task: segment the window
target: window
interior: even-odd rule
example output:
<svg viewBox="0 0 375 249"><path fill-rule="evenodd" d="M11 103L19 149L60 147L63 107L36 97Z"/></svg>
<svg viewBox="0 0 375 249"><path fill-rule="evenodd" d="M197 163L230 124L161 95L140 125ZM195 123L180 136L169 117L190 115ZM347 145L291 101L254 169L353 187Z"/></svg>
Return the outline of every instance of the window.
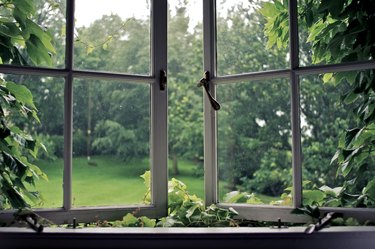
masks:
<svg viewBox="0 0 375 249"><path fill-rule="evenodd" d="M348 92L350 80L355 81L357 77L372 79L375 66L372 56L356 57L354 51L347 51L340 57L336 46L327 47L327 57L318 54L321 44L314 43L322 29L332 27L330 35L332 39L345 28L350 27L350 19L338 21L329 19L329 25L315 20L319 25L311 25L309 9L319 8L311 2L312 6L299 5L296 0L286 1L227 1L203 0L203 22L198 21L196 30L175 40L172 34L179 25L187 30L192 29L185 16L186 8L177 9L181 18L168 27L168 18L173 10L168 9L168 0L145 1L135 6L141 10L130 14L124 23L119 17L122 11L129 11L116 6L120 1L132 6L132 0L105 0L109 15L96 16L91 24L86 23L87 1L79 0L58 1L66 16L44 19L40 17L40 24L53 27L53 35L59 45L51 65L39 64L31 67L1 64L0 71L4 77L24 84L38 93L37 104L41 110L42 126L25 127L36 131L52 150L56 160L43 169L54 178L43 189L50 198L35 207L41 215L58 223L71 222L74 217L81 222L103 219L119 219L127 212L137 211L141 215L160 217L167 214L168 164L174 164L175 155L193 153L198 162L204 161L205 205L216 204L222 207L234 207L243 218L274 221L280 217L285 221L297 222L305 219L291 214L293 208L312 204L311 199L318 200L327 190L333 195L341 190L335 187L343 184L344 178L335 178L336 170L329 167L343 131L356 124L355 117L345 108L352 108L359 96L346 95L344 103L340 98ZM222 106L217 112L205 92L203 96L203 116L196 115L202 99L188 84L176 89L165 84L168 70L168 83L185 84L187 74L179 73L178 60L188 61L190 75L206 72L207 89ZM333 197L331 202L323 207L324 211L336 211L359 218L374 216L374 209L349 206L341 207ZM142 174L146 169L151 171L151 205L143 204L141 197L146 190L126 176ZM111 189L101 189L102 182L110 182L115 189L122 189L121 194L111 197ZM233 203L230 197L240 192L247 193L245 203ZM361 183L364 188L374 176L373 169ZM330 84L330 80L341 77L346 83L336 86ZM270 10L278 24L276 28L269 25ZM184 110L175 110L173 104L180 101L186 105ZM197 107L194 115L185 118L185 110ZM362 170L373 168L374 163L371 157ZM187 41L190 52L177 45ZM48 8L43 1L36 1L39 8ZM11 211L2 211L2 215L11 219ZM167 50L172 42L177 51ZM298 13L304 13L307 19L299 19ZM190 132L181 133L177 125ZM99 1L92 1L92 5L99 6ZM260 8L269 6L268 13ZM203 60L203 66L194 63ZM120 167L127 170L116 171ZM320 191L316 186L324 186Z"/></svg>
<svg viewBox="0 0 375 249"><path fill-rule="evenodd" d="M371 55L355 57L356 52L350 45L341 44L337 37L344 28L352 29L350 16L340 21L334 10L329 16L330 20L324 24L322 20L311 20L299 19L305 13L311 14L320 4L311 2L307 5L294 1L220 1L204 1L205 69L211 73L211 93L215 94L221 105L221 110L214 111L209 101L205 99L205 168L206 204L215 203L223 207L234 207L242 217L254 220L264 220L275 221L280 217L286 221L296 222L300 218L291 214L292 209L304 205L311 205L329 190L332 196L340 192L341 188L333 188L343 183L342 177L335 177L337 169L330 162L337 149L342 132L357 123L351 108L356 104L347 96L343 103L342 98L349 89L348 82L340 84L327 83L333 75L340 77L371 77L374 66ZM359 218L372 217L375 210L352 203L345 205L333 199L322 204L324 211L335 211ZM360 187L370 186L374 163L368 153L369 162L361 167L368 172ZM335 40L336 46L326 47L325 56L319 55L315 47L324 45L324 37ZM237 191L246 193L243 203L230 203L239 201ZM270 19L274 20L277 25L271 26L262 14L267 12ZM318 35L326 24L329 27L327 33ZM317 25L312 25L308 31L306 23L316 21ZM312 186L323 186L322 188L313 190ZM227 191L235 191L226 196ZM323 40L312 41L317 37ZM268 31L269 37L263 36Z"/></svg>
<svg viewBox="0 0 375 249"><path fill-rule="evenodd" d="M56 157L45 166L41 166L51 177L51 181L43 186L43 192L46 197L45 201L34 206L43 216L57 223L71 222L74 216L82 222L98 219L119 219L127 212L132 212L138 208L140 213L150 216L162 216L167 214L167 90L160 84L163 74L167 69L167 24L167 1L151 1L150 5L145 1L136 14L130 13L124 23L118 16L128 9L115 9L121 1L111 1L112 5L106 3L110 13L101 17L92 13L94 21L90 29L84 28L87 17L87 2L80 0L56 1L58 7L44 1L37 1L38 23L49 28L57 43L55 60L49 65L34 63L39 66L28 67L13 65L1 65L1 72L4 78L26 84L32 91L39 91L35 100L40 108L42 127L37 126L37 133L51 152L44 157ZM143 184L139 186L126 176L134 174L139 175L150 169L152 182L150 205L143 204L142 196L148 191ZM110 182L113 189L120 190L122 195L111 195L111 189L101 187L101 183ZM129 38L141 44L142 51L138 51L128 42ZM11 219L12 212L4 211L4 217ZM138 158L142 165L135 165L131 159ZM125 31L130 29L135 30L130 38ZM103 55L100 61L95 53L99 52ZM118 36L115 43L110 43L114 36ZM124 202L124 195L133 197ZM115 168L126 168L126 173ZM114 156L123 160L112 160ZM102 4L97 1L89 4ZM124 61L127 56L133 59ZM130 6L132 1L125 1ZM108 98L113 104L108 105Z"/></svg>

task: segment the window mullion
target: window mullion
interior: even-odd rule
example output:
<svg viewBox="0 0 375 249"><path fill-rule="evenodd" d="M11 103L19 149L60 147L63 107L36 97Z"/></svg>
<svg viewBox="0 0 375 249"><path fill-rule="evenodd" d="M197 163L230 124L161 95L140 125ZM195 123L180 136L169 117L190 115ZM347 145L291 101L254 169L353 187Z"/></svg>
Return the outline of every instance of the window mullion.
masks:
<svg viewBox="0 0 375 249"><path fill-rule="evenodd" d="M203 91L204 107L204 155L205 183L205 204L208 205L218 202L218 197L217 157L217 125L216 112L212 107L210 102ZM208 0L203 2L203 28L204 50L204 71L209 71L212 78L216 76L216 14L216 0ZM210 90L211 94L215 97L215 89L214 85L211 85Z"/></svg>
<svg viewBox="0 0 375 249"><path fill-rule="evenodd" d="M151 51L152 55L152 74L155 78L153 83L151 86L151 162L152 182L151 186L152 194L152 203L156 209L156 216L167 216L168 188L168 169L167 165L168 161L167 117L168 97L167 89L163 90L160 87L160 75L162 71L167 71L167 17L168 9L167 0L154 0L152 3L151 35L152 35Z"/></svg>
<svg viewBox="0 0 375 249"><path fill-rule="evenodd" d="M290 46L290 60L291 70L290 74L291 90L291 113L292 143L293 165L293 207L300 207L302 204L302 168L301 141L300 118L300 113L299 82L299 78L296 71L299 67L299 48L298 25L298 17L297 0L290 0L289 3L289 12Z"/></svg>
<svg viewBox="0 0 375 249"><path fill-rule="evenodd" d="M64 160L63 183L63 208L68 212L72 207L72 143L73 121L73 63L74 29L74 10L75 0L67 0L66 5L66 52L65 57L67 74L65 78L64 107Z"/></svg>

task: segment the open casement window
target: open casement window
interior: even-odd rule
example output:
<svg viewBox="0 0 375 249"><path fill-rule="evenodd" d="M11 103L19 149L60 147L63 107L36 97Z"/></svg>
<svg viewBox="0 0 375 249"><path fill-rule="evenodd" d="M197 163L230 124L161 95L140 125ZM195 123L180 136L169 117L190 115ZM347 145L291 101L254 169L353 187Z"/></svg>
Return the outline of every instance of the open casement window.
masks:
<svg viewBox="0 0 375 249"><path fill-rule="evenodd" d="M298 5L296 1L203 0L203 69L205 76L200 82L204 87L204 165L205 205L217 204L221 207L233 207L243 218L266 221L305 221L304 217L291 214L293 209L332 197L330 201L323 203L322 211L334 211L362 219L375 217L374 200L364 208L356 204L341 205L335 198L344 182L344 178L336 177L337 166L329 164L339 145L342 149L347 141L340 138L345 130L356 126L356 119L349 110L360 98L354 95L347 95L343 103L342 98L356 79L374 79L375 64L371 56L355 56L343 46L331 46L323 59L314 53L318 36L325 41L324 33L319 31L324 25L307 28L297 15L318 7ZM44 190L45 203L36 204L31 207L42 216L56 223L71 223L74 217L79 222L120 219L128 212L151 217L167 216L168 209L168 151L167 128L168 95L166 87L168 0L144 1L142 14L129 14L124 22L119 18L126 2L128 12L135 0L105 1L61 0L60 11L50 13L49 18L40 15L40 24L47 27L56 41L56 58L49 67L39 64L37 53L33 53L31 66L0 64L0 72L4 79L26 85L34 94L36 104L40 111L42 126L23 126L41 137L51 154L42 156L51 161L40 167L51 177ZM179 69L172 61L184 60L195 74L201 70L200 64L191 65L191 61L201 61L201 43L193 38L200 35L200 25L196 25L199 32L190 35L186 46L178 46L182 41L174 38L173 33L180 28L171 29L170 47L181 48L170 52L170 72L176 73ZM375 176L374 157L367 157L365 167L359 167L367 173L358 188L368 187L375 193ZM90 5L104 4L91 9L112 7L109 15L97 16L88 26L82 13L90 12ZM191 135L185 135L181 143L181 131L170 125L170 146L174 138L184 155ZM185 88L169 88L171 94L182 89L172 102L182 100L186 108L193 102L181 94L190 87L185 77L175 82ZM146 171L151 170L150 204L144 204L143 196L148 192L141 179L136 183L131 181ZM193 120L185 119L174 124L190 131L200 140L199 124L191 124L201 117L193 114ZM327 19L332 30L331 37L350 25L345 21L337 22ZM367 139L367 131L353 129L349 143ZM1 218L12 220L14 210L1 210ZM339 77L346 82L336 86L328 82ZM368 118L375 109L373 103L363 114ZM35 1L42 10L52 1ZM176 18L176 23L187 30L193 28ZM276 28L269 27L267 17L275 18ZM354 173L341 166L340 171L347 176ZM352 149L353 157L367 151ZM187 20L185 7L178 13ZM198 43L200 48L183 51ZM354 29L352 35L367 31ZM200 150L195 142L190 147ZM269 11L260 11L267 4ZM199 151L195 159L202 160ZM199 95L195 100L198 104L201 99ZM335 56L341 52L345 58ZM185 52L185 57L178 55Z"/></svg>
<svg viewBox="0 0 375 249"><path fill-rule="evenodd" d="M125 214L134 212L151 217L167 216L167 92L166 81L167 59L167 0L149 1L136 5L142 9L121 21L120 17L133 5L131 0L113 2L114 6L109 6L106 1L89 2L80 0L57 1L58 9L44 1L36 1L37 13L50 10L49 15L37 17L41 20L40 25L46 26L55 38L56 60L48 67L33 62L31 66L0 65L0 70L4 78L26 85L33 92L40 112L42 127L34 126L49 152L49 165L40 167L52 176L44 191L45 201L31 206L38 214L58 224L69 223L75 218L80 222L121 219ZM92 4L98 9L101 5L112 8L110 14L103 16L98 15L88 26L86 18ZM152 173L144 180L152 182L150 194L140 177L136 184L126 174L131 174L133 179L143 174L147 169ZM2 210L2 218L12 220L12 210ZM129 37L128 29L133 29L136 37ZM132 160L142 161L142 165L135 165ZM104 169L110 163L114 165L109 170ZM113 35L119 38L113 43ZM114 157L123 159L113 161ZM107 188L102 189L104 181ZM148 196L146 203L143 196ZM109 99L113 104L107 105ZM95 184L87 185L88 181Z"/></svg>
<svg viewBox="0 0 375 249"><path fill-rule="evenodd" d="M283 221L298 222L304 219L297 215L291 214L291 210L307 205L314 205L326 197L332 197L331 201L322 204L321 211L333 211L361 219L374 217L375 210L371 204L364 208L359 205L343 205L333 198L340 192L344 179L336 176L337 166L330 164L340 142L343 132L356 124L350 106L355 101L349 97L342 101L342 97L350 89L346 83L334 85L329 83L332 76L351 77L373 75L375 65L371 56L361 58L353 56L343 59L340 57L357 52L342 49L342 56L333 53L340 53L340 43L337 48L327 48L327 54L331 53L333 59L318 60L311 46L317 46L309 32L315 32L315 39L324 39L324 34L317 35L317 30L308 30L298 14L318 6L307 7L295 0L289 1L224 1L204 0L204 70L209 73L208 86L211 93L222 106L217 112L208 97L204 93L204 120L205 186L206 206L214 203L222 207L232 207L239 212L240 217L255 220L277 221L280 217ZM264 16L271 13L278 24L278 38L264 35L268 25ZM370 187L374 174L373 151L366 166L367 173L361 187ZM345 21L337 21L331 20L332 32L325 35L331 37L339 32L340 27L352 27ZM268 6L268 12L258 13L261 6ZM364 193L360 190L359 195Z"/></svg>

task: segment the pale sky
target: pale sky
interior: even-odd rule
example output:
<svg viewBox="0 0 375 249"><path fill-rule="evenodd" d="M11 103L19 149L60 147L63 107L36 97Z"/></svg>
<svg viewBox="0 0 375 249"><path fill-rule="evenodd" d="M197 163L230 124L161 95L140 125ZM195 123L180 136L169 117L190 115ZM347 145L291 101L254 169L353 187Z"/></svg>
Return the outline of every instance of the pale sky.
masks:
<svg viewBox="0 0 375 249"><path fill-rule="evenodd" d="M126 18L133 17L133 16L138 19L145 18L150 14L150 10L147 7L147 0L75 0L75 6L76 26L79 27L84 26L88 26L94 21L101 18L104 15L108 15L112 13L117 14L124 19ZM197 23L198 21L202 22L202 0L190 0L188 4L188 12L191 19L193 23ZM171 6L171 9L174 10L174 7L178 1L176 0L168 1Z"/></svg>

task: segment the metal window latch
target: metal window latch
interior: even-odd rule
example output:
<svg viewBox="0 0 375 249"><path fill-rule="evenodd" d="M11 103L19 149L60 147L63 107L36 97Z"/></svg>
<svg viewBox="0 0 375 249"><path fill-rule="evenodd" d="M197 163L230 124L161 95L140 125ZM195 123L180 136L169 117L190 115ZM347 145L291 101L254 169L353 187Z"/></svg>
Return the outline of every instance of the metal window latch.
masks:
<svg viewBox="0 0 375 249"><path fill-rule="evenodd" d="M314 232L314 231L318 231L322 229L330 224L331 220L339 217L343 217L343 215L341 213L329 212L321 219L319 219L318 223L314 224L310 224L305 230L306 235L307 234L310 234Z"/></svg>
<svg viewBox="0 0 375 249"><path fill-rule="evenodd" d="M166 89L167 81L167 74L165 70L160 70L160 90L163 91Z"/></svg>
<svg viewBox="0 0 375 249"><path fill-rule="evenodd" d="M218 111L221 107L219 103L214 98L211 94L209 90L209 88L210 76L208 70L207 72L206 70L205 75L199 82L197 86L200 87L202 87L203 86L211 104L211 105L215 111Z"/></svg>
<svg viewBox="0 0 375 249"><path fill-rule="evenodd" d="M14 214L15 220L19 222L23 222L27 223L29 227L38 233L44 232L43 231L44 227L38 222L38 218L36 214L29 212L24 212L20 211Z"/></svg>

